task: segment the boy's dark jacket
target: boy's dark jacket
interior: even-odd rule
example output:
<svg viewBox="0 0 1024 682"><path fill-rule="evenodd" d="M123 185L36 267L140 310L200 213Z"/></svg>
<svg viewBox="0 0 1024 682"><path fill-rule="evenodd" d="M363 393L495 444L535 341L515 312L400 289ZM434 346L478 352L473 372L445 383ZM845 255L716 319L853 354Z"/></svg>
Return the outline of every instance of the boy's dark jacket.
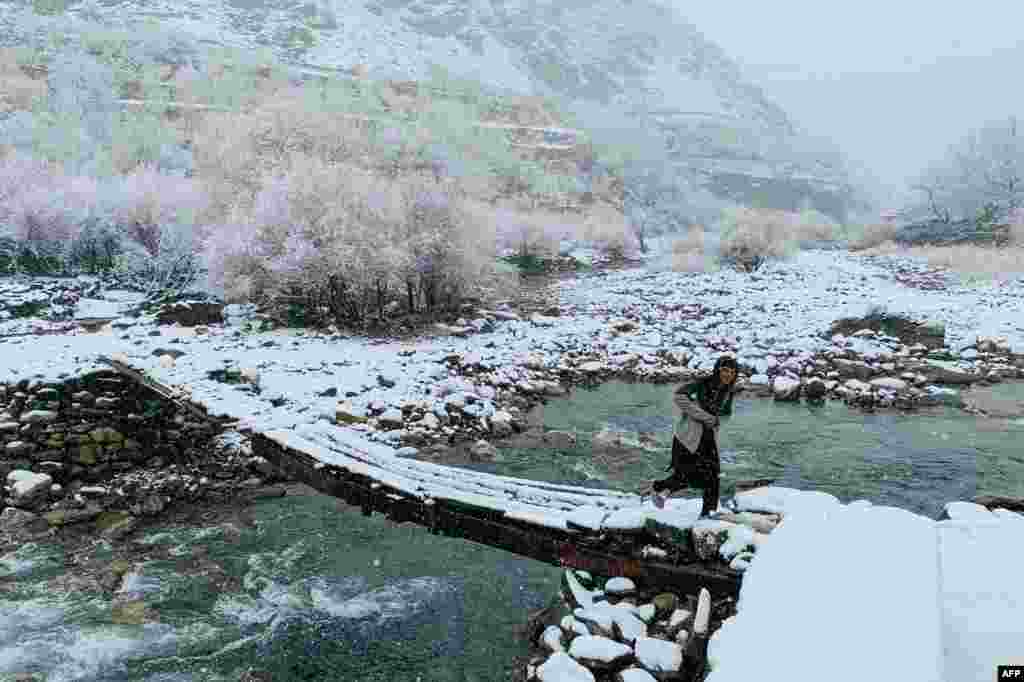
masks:
<svg viewBox="0 0 1024 682"><path fill-rule="evenodd" d="M714 416L731 416L733 399L737 390L735 381L730 387L719 387L717 382L701 379L682 386L675 393L673 399L676 406L680 408L682 415L675 426L675 436L688 451L696 453L705 425L711 426ZM717 415L713 415L707 410L713 410L718 405ZM717 443L717 425L712 431ZM715 399L719 390L722 394L717 402Z"/></svg>

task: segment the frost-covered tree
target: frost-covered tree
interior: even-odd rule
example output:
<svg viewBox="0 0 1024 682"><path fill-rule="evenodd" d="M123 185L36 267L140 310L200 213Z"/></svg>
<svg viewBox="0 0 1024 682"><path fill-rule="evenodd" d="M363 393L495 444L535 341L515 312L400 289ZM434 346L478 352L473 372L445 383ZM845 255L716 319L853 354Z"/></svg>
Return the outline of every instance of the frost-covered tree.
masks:
<svg viewBox="0 0 1024 682"><path fill-rule="evenodd" d="M990 123L972 132L957 144L950 147L945 157L930 166L912 186L922 198L919 211L944 222L966 219L976 219L986 214L995 219L1002 219L1010 212L1024 205L1024 132L1014 116L1004 121Z"/></svg>

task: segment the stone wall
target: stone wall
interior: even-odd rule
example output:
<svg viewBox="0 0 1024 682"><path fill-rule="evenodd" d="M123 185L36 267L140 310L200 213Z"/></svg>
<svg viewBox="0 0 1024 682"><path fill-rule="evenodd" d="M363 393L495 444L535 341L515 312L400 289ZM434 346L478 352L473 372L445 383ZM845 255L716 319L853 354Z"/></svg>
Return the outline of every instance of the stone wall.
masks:
<svg viewBox="0 0 1024 682"><path fill-rule="evenodd" d="M218 433L218 426L197 421L191 414L130 379L105 369L55 383L24 379L14 383L0 384L0 478L7 483L1 497L6 505L36 512L50 509L60 500L84 502L86 498L106 496L123 497L127 508L130 495L117 495L100 485L140 466L156 470L175 464L182 466L202 459L204 450ZM105 508L121 506L116 504L103 504Z"/></svg>

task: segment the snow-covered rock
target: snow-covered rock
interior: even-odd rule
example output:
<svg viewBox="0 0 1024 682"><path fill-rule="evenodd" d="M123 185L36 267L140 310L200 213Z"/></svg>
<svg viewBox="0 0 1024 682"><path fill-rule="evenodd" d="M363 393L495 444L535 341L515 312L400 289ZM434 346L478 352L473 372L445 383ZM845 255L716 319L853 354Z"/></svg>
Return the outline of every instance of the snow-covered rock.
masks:
<svg viewBox="0 0 1024 682"><path fill-rule="evenodd" d="M541 682L594 682L595 678L592 672L564 652L559 652L554 654L544 663L536 668L536 677Z"/></svg>
<svg viewBox="0 0 1024 682"><path fill-rule="evenodd" d="M571 657L586 665L601 669L617 667L624 661L633 656L633 649L629 646L606 637L590 635L576 637L571 644L568 652Z"/></svg>
<svg viewBox="0 0 1024 682"><path fill-rule="evenodd" d="M664 672L678 672L682 666L683 658L683 649L677 643L654 638L642 637L637 639L634 645L635 655L638 663L646 669L655 673Z"/></svg>
<svg viewBox="0 0 1024 682"><path fill-rule="evenodd" d="M872 379L869 383L873 387L888 389L894 391L904 391L907 387L907 383L901 379L889 377L882 377L880 378Z"/></svg>
<svg viewBox="0 0 1024 682"><path fill-rule="evenodd" d="M801 381L784 376L778 376L773 383L772 388L775 400L782 401L795 401L800 397Z"/></svg>
<svg viewBox="0 0 1024 682"><path fill-rule="evenodd" d="M35 509L45 502L53 482L52 476L45 474L38 474L30 471L17 469L9 472L6 479L9 502L13 506L25 509Z"/></svg>

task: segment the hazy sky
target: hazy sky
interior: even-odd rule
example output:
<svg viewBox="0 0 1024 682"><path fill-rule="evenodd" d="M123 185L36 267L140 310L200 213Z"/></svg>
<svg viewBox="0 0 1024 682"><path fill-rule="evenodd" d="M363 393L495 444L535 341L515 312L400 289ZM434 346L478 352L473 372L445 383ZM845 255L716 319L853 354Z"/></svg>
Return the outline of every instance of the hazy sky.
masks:
<svg viewBox="0 0 1024 682"><path fill-rule="evenodd" d="M833 138L850 157L860 159L884 182L902 189L905 178L944 152L946 146L986 120L1016 114L1024 116L1024 4L1018 0L979 0L943 3L932 0L861 0L856 3L802 0L687 2L668 0L709 39L718 44L744 68L745 73L811 133Z"/></svg>

